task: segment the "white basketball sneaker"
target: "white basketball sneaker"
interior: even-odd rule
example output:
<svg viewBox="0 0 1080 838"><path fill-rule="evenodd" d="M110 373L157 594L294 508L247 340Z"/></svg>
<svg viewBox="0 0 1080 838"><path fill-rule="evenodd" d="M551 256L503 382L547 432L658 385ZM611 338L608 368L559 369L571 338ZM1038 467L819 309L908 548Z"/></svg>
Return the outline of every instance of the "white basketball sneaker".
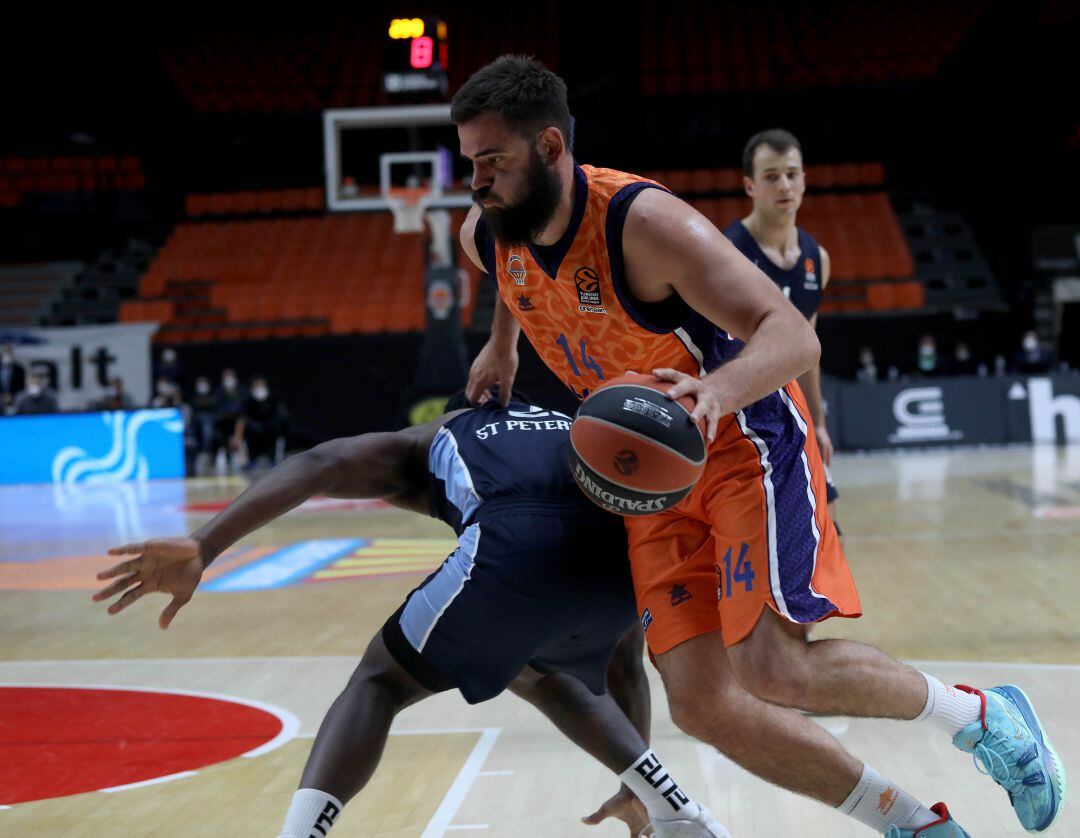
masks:
<svg viewBox="0 0 1080 838"><path fill-rule="evenodd" d="M642 832L640 838L647 836L654 838L731 838L730 834L713 816L706 807L699 804L700 812L694 819L667 820L658 820L651 823L649 828Z"/></svg>

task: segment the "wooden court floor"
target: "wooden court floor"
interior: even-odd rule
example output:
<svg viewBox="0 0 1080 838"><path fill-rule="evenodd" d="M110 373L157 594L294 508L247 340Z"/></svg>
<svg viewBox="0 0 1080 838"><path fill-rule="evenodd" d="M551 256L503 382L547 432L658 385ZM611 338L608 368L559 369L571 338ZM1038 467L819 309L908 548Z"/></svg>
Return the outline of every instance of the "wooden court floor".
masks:
<svg viewBox="0 0 1080 838"><path fill-rule="evenodd" d="M277 835L318 722L352 670L367 641L402 599L448 552L451 532L439 523L391 510L318 501L252 536L225 558L167 633L155 627L165 597L146 600L114 619L89 600L105 548L129 539L187 533L242 487L241 480L221 479L68 490L40 487L0 488L0 695L9 694L0 739L0 836ZM840 517L866 614L860 621L828 621L815 634L868 641L949 681L984 686L1017 682L1031 695L1074 779L1080 778L1080 726L1075 722L1080 680L1080 448L1018 448L899 456L840 457L833 469L842 493ZM616 789L612 777L564 740L540 715L511 695L472 708L455 694L443 694L401 714L376 778L339 818L333 836L617 836L625 828L584 826L578 821ZM1003 792L930 727L886 721L825 718L819 721L854 752L931 804L942 798L973 836L1023 835ZM815 803L772 788L674 729L652 668L654 743L677 779L738 836L859 836L871 833ZM137 689L135 708L157 695L176 716L168 736L139 724L138 712L113 722L81 701L88 687ZM171 707L214 700L244 715L235 735L213 734L235 757L196 767L208 720ZM95 747L115 747L117 736L130 748L168 744L170 759L132 783L112 773ZM30 703L11 703L15 688L29 686L48 698L30 727ZM1075 802L1049 836L1080 836L1080 810Z"/></svg>

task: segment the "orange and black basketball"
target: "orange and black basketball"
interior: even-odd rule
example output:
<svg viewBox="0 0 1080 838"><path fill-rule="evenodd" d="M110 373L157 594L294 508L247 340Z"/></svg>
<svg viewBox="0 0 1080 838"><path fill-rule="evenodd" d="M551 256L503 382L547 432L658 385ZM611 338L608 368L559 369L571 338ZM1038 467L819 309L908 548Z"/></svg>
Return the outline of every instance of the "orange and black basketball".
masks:
<svg viewBox="0 0 1080 838"><path fill-rule="evenodd" d="M571 467L578 485L590 499L607 510L626 515L643 515L658 512L673 506L688 494L703 471L706 457L706 446L701 429L689 418L694 402L688 397L672 401L664 392L672 386L649 375L631 373L615 379L590 395L580 407L571 428Z"/></svg>

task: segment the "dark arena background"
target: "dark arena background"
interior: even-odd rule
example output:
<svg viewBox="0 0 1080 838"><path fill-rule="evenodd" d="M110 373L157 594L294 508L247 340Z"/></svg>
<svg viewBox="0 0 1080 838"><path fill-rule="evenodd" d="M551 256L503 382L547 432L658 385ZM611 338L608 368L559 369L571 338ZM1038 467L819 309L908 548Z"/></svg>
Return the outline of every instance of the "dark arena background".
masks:
<svg viewBox="0 0 1080 838"><path fill-rule="evenodd" d="M437 417L488 338L498 292L462 251L456 234L471 204L469 161L462 159L447 103L471 74L501 54L533 55L567 82L576 161L645 175L667 186L721 229L750 213L741 156L751 134L780 126L799 137L807 182L797 223L829 250L832 268L816 322L838 510L865 617L824 623L814 635L862 639L955 683L1024 683L1076 776L1080 737L1070 702L1080 685L1079 544L1080 530L1080 8L1073 2L664 2L511 4L476 2L172 8L21 10L0 51L4 115L0 143L0 782L0 835L277 834L320 719L382 623L455 545L447 527L374 502L315 498L227 552L169 632L157 631L153 600L111 620L90 598L110 546L193 532L269 467L327 439L401 428ZM579 822L617 789L616 780L510 695L474 708L449 692L400 716L377 775L336 824L334 835L626 835L625 827ZM852 820L762 782L672 725L658 676L652 669L654 747L735 836L869 835ZM890 722L821 718L846 747L896 776L929 803L943 798L973 835L1021 835L1002 792L938 741L932 771L925 770L931 735ZM573 415L577 402L522 339L516 385L533 403ZM1047 834L1080 836L1075 810Z"/></svg>

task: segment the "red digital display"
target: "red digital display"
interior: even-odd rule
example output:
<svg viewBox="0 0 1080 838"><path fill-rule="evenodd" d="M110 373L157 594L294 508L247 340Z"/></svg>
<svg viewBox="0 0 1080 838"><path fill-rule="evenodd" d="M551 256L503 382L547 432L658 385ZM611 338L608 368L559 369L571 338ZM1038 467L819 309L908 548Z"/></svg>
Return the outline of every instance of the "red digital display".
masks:
<svg viewBox="0 0 1080 838"><path fill-rule="evenodd" d="M412 40L410 54L410 64L415 69L426 69L432 66L434 58L434 43L432 38L428 36L422 36Z"/></svg>

